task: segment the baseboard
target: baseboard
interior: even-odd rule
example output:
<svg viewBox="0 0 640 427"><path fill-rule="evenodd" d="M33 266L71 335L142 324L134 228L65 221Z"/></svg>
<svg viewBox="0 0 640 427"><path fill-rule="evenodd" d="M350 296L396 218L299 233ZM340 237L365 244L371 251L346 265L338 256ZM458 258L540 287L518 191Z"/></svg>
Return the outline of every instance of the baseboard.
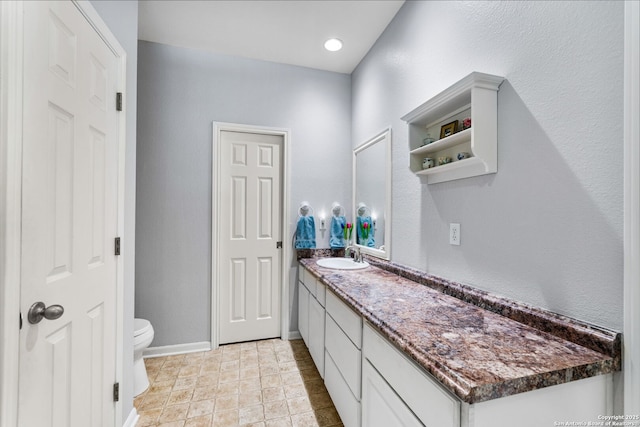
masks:
<svg viewBox="0 0 640 427"><path fill-rule="evenodd" d="M301 335L299 331L290 331L288 337L289 340L297 340L302 339Z"/></svg>
<svg viewBox="0 0 640 427"><path fill-rule="evenodd" d="M135 407L133 407L126 420L123 425L123 427L135 427L136 424L139 419L139 415Z"/></svg>
<svg viewBox="0 0 640 427"><path fill-rule="evenodd" d="M148 347L143 353L143 358L148 358L161 357L173 355L190 353L211 350L211 342L198 342L192 343L153 347Z"/></svg>

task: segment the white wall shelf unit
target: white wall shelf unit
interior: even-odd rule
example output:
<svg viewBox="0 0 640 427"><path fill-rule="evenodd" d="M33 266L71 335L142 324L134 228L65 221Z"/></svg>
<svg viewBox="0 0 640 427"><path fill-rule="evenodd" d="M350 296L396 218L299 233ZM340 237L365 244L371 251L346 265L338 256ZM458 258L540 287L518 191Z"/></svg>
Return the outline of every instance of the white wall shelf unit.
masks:
<svg viewBox="0 0 640 427"><path fill-rule="evenodd" d="M505 78L477 72L473 72L401 118L409 125L410 169L419 176L425 176L428 184L436 183L493 173L497 173L497 91ZM467 117L471 118L471 127L440 139L440 130L443 125L456 121L460 122ZM423 169L422 165L424 158L432 158L436 164L433 168ZM450 157L453 162L438 166L439 157ZM423 145L423 140L429 136L436 140L428 145ZM458 161L457 153L467 153L471 156Z"/></svg>

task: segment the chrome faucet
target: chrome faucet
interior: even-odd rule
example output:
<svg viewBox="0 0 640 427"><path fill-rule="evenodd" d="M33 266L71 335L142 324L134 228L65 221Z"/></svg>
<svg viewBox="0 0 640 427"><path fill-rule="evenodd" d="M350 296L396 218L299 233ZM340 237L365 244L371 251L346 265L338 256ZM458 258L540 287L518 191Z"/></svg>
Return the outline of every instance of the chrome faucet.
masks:
<svg viewBox="0 0 640 427"><path fill-rule="evenodd" d="M346 251L350 253L350 251L354 251L354 262L358 263L362 263L363 261L362 254L359 246L353 245L346 247Z"/></svg>

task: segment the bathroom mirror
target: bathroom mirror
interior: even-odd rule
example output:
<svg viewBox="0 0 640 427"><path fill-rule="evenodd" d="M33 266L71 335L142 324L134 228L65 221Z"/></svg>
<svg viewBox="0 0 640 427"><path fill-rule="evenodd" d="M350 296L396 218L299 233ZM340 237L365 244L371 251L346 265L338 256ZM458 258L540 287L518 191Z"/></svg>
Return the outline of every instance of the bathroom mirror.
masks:
<svg viewBox="0 0 640 427"><path fill-rule="evenodd" d="M363 253L390 260L391 206L391 129L389 128L353 150L353 222L355 226L354 241Z"/></svg>

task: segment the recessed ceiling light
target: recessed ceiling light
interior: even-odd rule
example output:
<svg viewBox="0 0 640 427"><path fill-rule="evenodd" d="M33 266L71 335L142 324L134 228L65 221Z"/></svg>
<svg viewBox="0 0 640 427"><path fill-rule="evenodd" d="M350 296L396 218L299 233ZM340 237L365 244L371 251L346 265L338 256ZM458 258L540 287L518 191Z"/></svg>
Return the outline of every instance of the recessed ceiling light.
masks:
<svg viewBox="0 0 640 427"><path fill-rule="evenodd" d="M341 50L343 45L342 41L336 38L331 38L326 41L324 45L325 49L332 52Z"/></svg>

